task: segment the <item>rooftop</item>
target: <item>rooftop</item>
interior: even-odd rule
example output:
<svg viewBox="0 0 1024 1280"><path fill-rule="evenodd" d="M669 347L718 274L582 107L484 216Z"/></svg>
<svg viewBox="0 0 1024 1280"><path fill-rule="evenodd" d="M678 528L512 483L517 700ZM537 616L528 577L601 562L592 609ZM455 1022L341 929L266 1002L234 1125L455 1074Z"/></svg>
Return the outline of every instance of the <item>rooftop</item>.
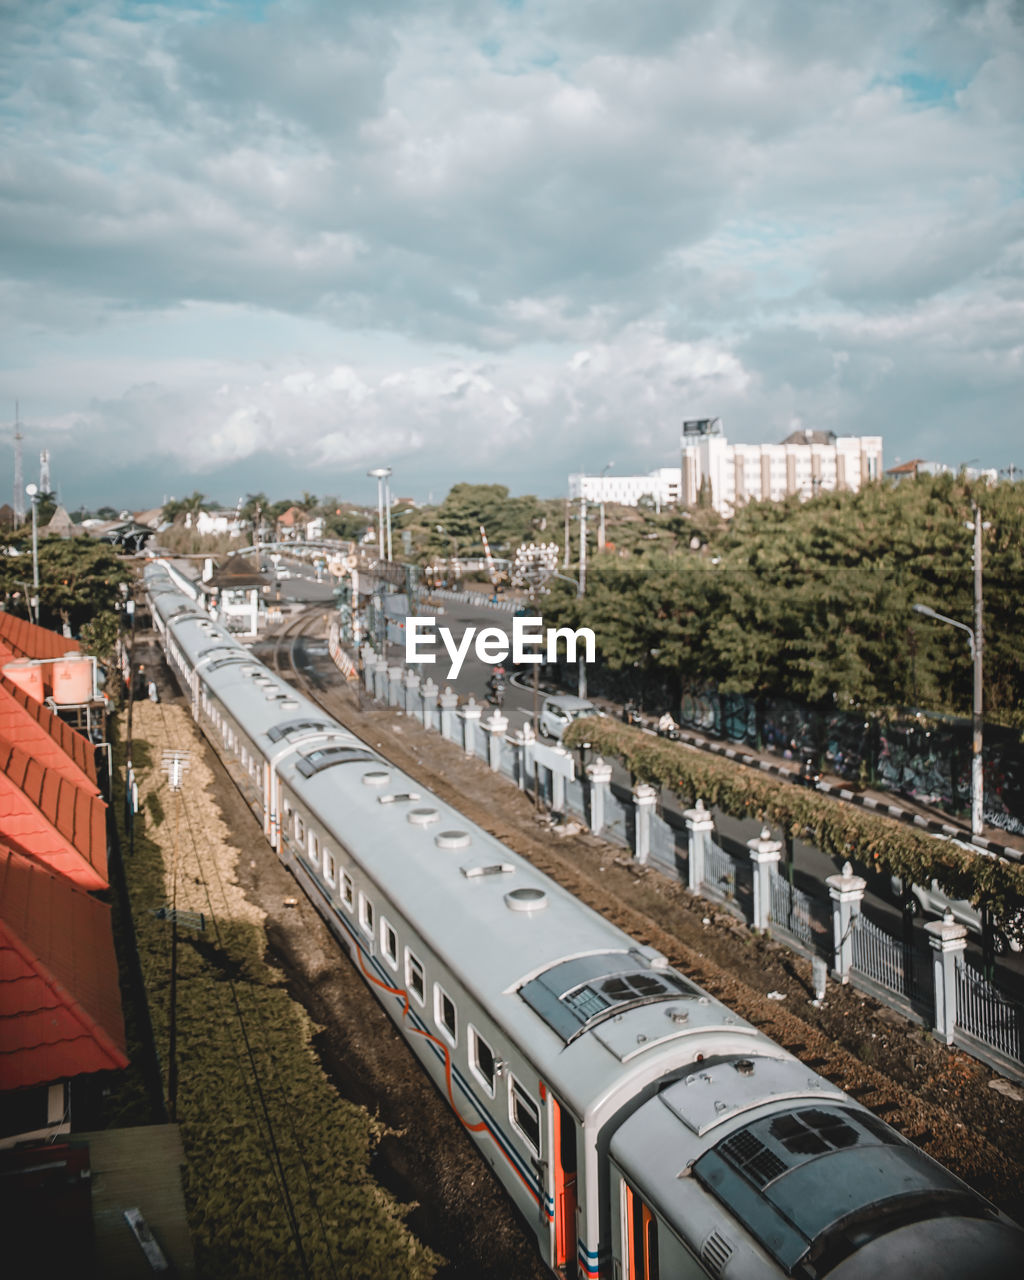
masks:
<svg viewBox="0 0 1024 1280"><path fill-rule="evenodd" d="M65 879L0 844L0 1091L24 1088L90 1072L124 1068L128 1063L109 908Z"/></svg>

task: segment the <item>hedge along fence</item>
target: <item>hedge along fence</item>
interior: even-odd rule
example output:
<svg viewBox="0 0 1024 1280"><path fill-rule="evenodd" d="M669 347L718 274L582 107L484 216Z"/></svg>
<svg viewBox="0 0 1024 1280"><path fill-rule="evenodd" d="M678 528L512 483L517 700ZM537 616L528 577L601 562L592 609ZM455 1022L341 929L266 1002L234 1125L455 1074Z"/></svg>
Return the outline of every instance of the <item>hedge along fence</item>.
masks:
<svg viewBox="0 0 1024 1280"><path fill-rule="evenodd" d="M564 745L577 748L584 742L606 755L620 757L637 780L664 787L692 806L698 798L734 817L758 817L781 826L790 837L806 838L838 861L853 857L879 871L902 877L906 881L924 885L934 878L951 897L986 903L1006 921L1024 904L1024 866L969 850L903 826L893 819L866 812L832 797L767 778L741 764L704 755L682 744L655 738L634 728L609 719L588 718L573 723L564 735Z"/></svg>

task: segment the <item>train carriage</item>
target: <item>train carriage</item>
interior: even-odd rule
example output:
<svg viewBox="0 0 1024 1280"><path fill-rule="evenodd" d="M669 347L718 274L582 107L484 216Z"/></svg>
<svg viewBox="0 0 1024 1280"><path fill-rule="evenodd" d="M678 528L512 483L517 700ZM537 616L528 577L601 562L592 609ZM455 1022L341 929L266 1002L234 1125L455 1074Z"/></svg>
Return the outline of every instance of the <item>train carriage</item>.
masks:
<svg viewBox="0 0 1024 1280"><path fill-rule="evenodd" d="M956 1213L981 1232L995 1258L1024 1236L966 1187L667 963L582 904L501 843L422 788L262 665L176 591L165 570L156 564L145 571L155 617L171 663L196 716L244 792L267 837L342 944L534 1230L542 1256L555 1271L588 1277L822 1275L821 1258L846 1279L851 1257L877 1239L912 1228L910 1200L925 1207L929 1191L949 1191L941 1217ZM727 1141L750 1145L757 1124L815 1112L835 1117L853 1133L863 1171L885 1146L879 1132L915 1154L890 1167L918 1179L911 1197L897 1180L834 1197L834 1210L804 1221L784 1195L781 1209L745 1166L729 1165ZM786 1247L772 1243L785 1227Z"/></svg>

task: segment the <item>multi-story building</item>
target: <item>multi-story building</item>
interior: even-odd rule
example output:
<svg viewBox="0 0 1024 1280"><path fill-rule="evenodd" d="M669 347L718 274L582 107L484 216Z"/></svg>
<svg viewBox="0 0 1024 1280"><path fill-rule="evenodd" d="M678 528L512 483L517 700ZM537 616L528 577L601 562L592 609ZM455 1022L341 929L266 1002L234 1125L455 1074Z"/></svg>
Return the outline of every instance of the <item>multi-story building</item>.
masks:
<svg viewBox="0 0 1024 1280"><path fill-rule="evenodd" d="M629 506L637 506L642 497L650 498L657 507L680 502L680 470L675 467L666 467L653 471L647 475L631 476L593 476L574 474L569 476L569 497L574 500L583 497L588 501Z"/></svg>
<svg viewBox="0 0 1024 1280"><path fill-rule="evenodd" d="M882 436L837 436L831 432L804 430L795 431L778 444L730 445L723 435L720 418L689 420L683 423L681 467L663 467L646 475L614 476L574 474L569 477L569 498L633 506L646 496L659 507L672 504L695 506L703 490L714 509L727 517L749 500L781 500L795 493L806 499L826 490L855 490L882 475Z"/></svg>
<svg viewBox="0 0 1024 1280"><path fill-rule="evenodd" d="M878 436L836 436L833 432L797 430L778 444L730 445L723 435L719 418L686 421L683 425L680 482L681 505L695 506L703 489L714 509L727 517L746 502L757 500L779 501L795 493L806 499L826 490L857 490L864 484L877 479L882 475L882 438Z"/></svg>

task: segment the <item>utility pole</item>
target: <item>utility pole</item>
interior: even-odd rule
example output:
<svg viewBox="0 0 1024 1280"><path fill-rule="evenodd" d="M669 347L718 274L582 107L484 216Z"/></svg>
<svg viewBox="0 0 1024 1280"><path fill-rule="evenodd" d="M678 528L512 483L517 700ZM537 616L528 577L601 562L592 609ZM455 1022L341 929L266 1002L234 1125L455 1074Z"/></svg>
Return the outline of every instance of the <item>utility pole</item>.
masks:
<svg viewBox="0 0 1024 1280"><path fill-rule="evenodd" d="M982 751L983 729L983 602L982 579L982 531L990 526L988 522L982 522L980 508L976 501L972 501L973 521L967 524L973 532L974 620L973 704L972 711L972 810L971 823L973 836L981 836L983 827L983 762Z"/></svg>
<svg viewBox="0 0 1024 1280"><path fill-rule="evenodd" d="M15 527L20 527L25 521L25 490L23 478L22 459L22 443L23 437L20 430L20 418L19 405L16 400L16 411L14 429L14 489L13 502Z"/></svg>
<svg viewBox="0 0 1024 1280"><path fill-rule="evenodd" d="M587 518L587 500L584 494L581 494L580 503L580 545L579 568L578 596L582 597L585 593L587 538L586 522Z"/></svg>

